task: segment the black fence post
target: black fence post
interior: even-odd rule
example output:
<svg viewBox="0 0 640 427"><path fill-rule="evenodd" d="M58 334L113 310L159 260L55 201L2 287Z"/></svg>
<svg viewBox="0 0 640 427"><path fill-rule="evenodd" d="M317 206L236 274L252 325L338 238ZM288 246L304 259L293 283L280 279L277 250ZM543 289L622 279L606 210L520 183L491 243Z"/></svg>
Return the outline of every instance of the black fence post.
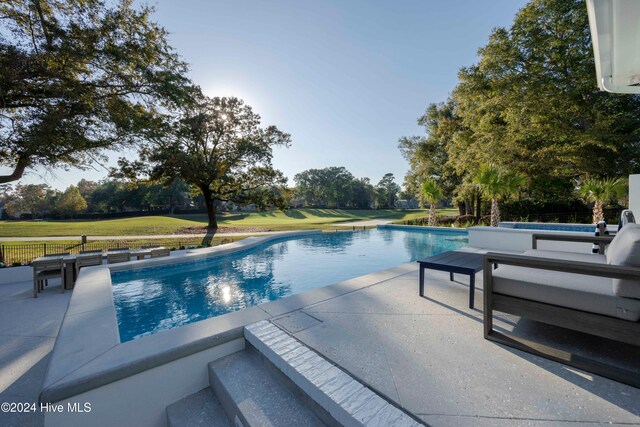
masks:
<svg viewBox="0 0 640 427"><path fill-rule="evenodd" d="M47 251L47 244L45 243L44 242L43 247L44 254L46 257Z"/></svg>

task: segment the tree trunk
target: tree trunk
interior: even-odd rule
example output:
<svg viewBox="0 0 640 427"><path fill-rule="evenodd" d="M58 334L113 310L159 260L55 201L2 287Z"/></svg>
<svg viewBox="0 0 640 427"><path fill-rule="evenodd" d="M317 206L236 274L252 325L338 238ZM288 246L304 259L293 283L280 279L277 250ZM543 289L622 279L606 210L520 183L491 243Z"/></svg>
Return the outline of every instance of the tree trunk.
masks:
<svg viewBox="0 0 640 427"><path fill-rule="evenodd" d="M482 203L482 197L479 191L476 197L476 207L475 205L476 211L476 219L479 221L481 219L482 215L482 207L481 209Z"/></svg>
<svg viewBox="0 0 640 427"><path fill-rule="evenodd" d="M596 224L600 221L604 221L603 202L600 200L596 200L593 209L593 224Z"/></svg>
<svg viewBox="0 0 640 427"><path fill-rule="evenodd" d="M430 207L428 221L428 226L435 227L437 224L436 203L430 203Z"/></svg>
<svg viewBox="0 0 640 427"><path fill-rule="evenodd" d="M214 230L218 228L216 214L216 208L215 203L212 192L207 186L201 186L200 189L203 195L205 204L207 210L208 218L208 228Z"/></svg>
<svg viewBox="0 0 640 427"><path fill-rule="evenodd" d="M458 205L459 215L465 215L467 212L467 205L466 201L464 202L459 202Z"/></svg>
<svg viewBox="0 0 640 427"><path fill-rule="evenodd" d="M500 222L500 213L499 206L497 198L492 198L491 203L491 226L493 227L497 227L499 222Z"/></svg>

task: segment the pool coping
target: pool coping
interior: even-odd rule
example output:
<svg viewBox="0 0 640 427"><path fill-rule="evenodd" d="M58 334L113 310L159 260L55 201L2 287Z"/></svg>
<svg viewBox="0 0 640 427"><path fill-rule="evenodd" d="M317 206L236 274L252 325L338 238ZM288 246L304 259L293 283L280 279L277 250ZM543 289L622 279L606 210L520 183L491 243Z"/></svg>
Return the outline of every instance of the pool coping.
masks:
<svg viewBox="0 0 640 427"><path fill-rule="evenodd" d="M408 263L280 299L153 334L123 343L120 340L111 284L111 271L145 268L158 265L167 265L225 255L253 248L267 242L290 237L321 233L321 230L306 230L250 238L217 247L190 251L167 258L158 258L104 266L86 267L80 273L53 349L40 397L41 403L51 403L60 401L190 355L243 337L244 326L276 317L370 286L417 269L416 263Z"/></svg>

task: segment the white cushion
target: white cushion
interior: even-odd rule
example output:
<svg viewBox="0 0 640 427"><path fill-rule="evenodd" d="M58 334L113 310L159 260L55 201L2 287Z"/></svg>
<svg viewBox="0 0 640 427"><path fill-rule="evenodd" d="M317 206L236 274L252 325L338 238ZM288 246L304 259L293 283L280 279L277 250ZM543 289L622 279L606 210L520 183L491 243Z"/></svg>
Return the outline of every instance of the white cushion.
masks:
<svg viewBox="0 0 640 427"><path fill-rule="evenodd" d="M607 263L606 256L602 254L580 253L563 251L541 250L537 249L535 250L531 249L523 253L523 255L554 259L573 261L598 263L603 264Z"/></svg>
<svg viewBox="0 0 640 427"><path fill-rule="evenodd" d="M615 265L633 267L640 267L640 224L626 224L618 233L610 244L606 255L608 264ZM613 279L613 292L618 296L623 297L640 299L640 280Z"/></svg>
<svg viewBox="0 0 640 427"><path fill-rule="evenodd" d="M594 276L582 275L539 269L500 265L498 269L493 270L493 281L494 291L498 293L554 305L620 318L625 320L636 321L640 320L640 300L619 297L613 293L612 279ZM527 255L548 258L601 263L605 263L605 258L597 255L563 252L530 250L523 254Z"/></svg>

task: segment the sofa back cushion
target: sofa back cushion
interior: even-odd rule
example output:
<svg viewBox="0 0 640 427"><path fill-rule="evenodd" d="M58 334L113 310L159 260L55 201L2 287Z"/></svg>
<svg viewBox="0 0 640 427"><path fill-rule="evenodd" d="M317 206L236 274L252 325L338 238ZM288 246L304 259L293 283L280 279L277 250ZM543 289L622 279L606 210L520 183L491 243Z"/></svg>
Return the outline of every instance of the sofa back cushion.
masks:
<svg viewBox="0 0 640 427"><path fill-rule="evenodd" d="M608 264L640 268L640 224L627 224L619 231L609 246L606 256ZM640 299L640 280L613 279L613 290L616 295L620 297L635 298Z"/></svg>

